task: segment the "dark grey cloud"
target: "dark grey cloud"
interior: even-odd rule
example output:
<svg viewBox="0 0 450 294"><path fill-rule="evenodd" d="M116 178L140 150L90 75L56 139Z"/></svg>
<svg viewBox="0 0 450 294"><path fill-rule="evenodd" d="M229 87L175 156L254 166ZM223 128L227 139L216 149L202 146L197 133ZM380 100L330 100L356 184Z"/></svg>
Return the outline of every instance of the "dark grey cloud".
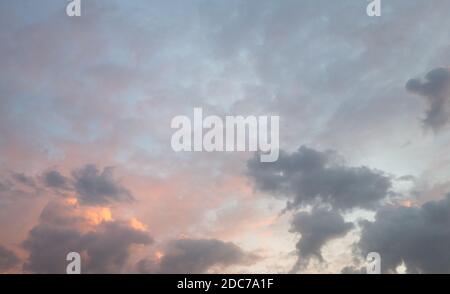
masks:
<svg viewBox="0 0 450 294"><path fill-rule="evenodd" d="M129 248L134 244L148 245L153 242L152 238L146 232L134 229L127 224L115 221L117 222L104 222L96 231L85 234L82 239L82 243L89 257L88 272L95 273L120 273L129 256Z"/></svg>
<svg viewBox="0 0 450 294"><path fill-rule="evenodd" d="M53 171L49 171L44 174L44 182L47 187L55 188L60 189L67 189L69 186L69 180L58 171L56 170L51 170Z"/></svg>
<svg viewBox="0 0 450 294"><path fill-rule="evenodd" d="M74 187L77 193L77 196L82 203L98 205L105 204L112 202L123 201L132 201L134 198L131 193L114 178L112 167L105 167L102 172L94 165L87 165L72 172L72 175L74 179Z"/></svg>
<svg viewBox="0 0 450 294"><path fill-rule="evenodd" d="M16 266L20 264L20 259L17 257L15 253L8 249L0 245L0 272L3 272L11 269Z"/></svg>
<svg viewBox="0 0 450 294"><path fill-rule="evenodd" d="M59 170L51 170L46 172L41 176L31 176L18 172L0 174L0 205L4 202L12 200L19 197L23 198L35 196L42 192L49 192L49 189L56 194L64 196L76 196L82 205L104 205L116 202L129 202L134 200L133 194L114 177L114 168L110 167L106 167L102 170L93 164L88 164L78 169L74 169L69 176L65 176Z"/></svg>
<svg viewBox="0 0 450 294"><path fill-rule="evenodd" d="M24 265L23 269L27 272L47 274L65 274L67 265L66 256L69 252L81 252L83 247L81 241L82 236L80 232L74 229L70 229L45 225L38 225L31 230L27 238L23 243L23 247L29 251L30 255Z"/></svg>
<svg viewBox="0 0 450 294"><path fill-rule="evenodd" d="M260 163L256 157L248 162L249 175L259 189L289 200L288 207L293 209L310 204L324 203L329 204L334 208L342 210L347 210L355 208L375 209L381 201L389 195L392 184L390 178L381 172L364 166L358 167L351 167L344 165L343 160L333 151L322 152L303 146L296 152L291 154L280 152L279 161L272 163Z"/></svg>
<svg viewBox="0 0 450 294"><path fill-rule="evenodd" d="M29 252L29 256L22 267L25 272L40 273L65 273L66 265L66 255L73 251L81 253L83 248L81 240L83 235L78 228L85 224L81 217L74 212L73 207L65 205L63 201L57 199L48 203L41 213L38 224L31 229L26 239L22 244L23 248Z"/></svg>
<svg viewBox="0 0 450 294"><path fill-rule="evenodd" d="M450 70L447 68L436 68L428 73L425 77L425 80L417 79L412 79L407 82L406 86L407 90L424 97L428 105L426 116L423 121L424 125L437 132L449 123L450 115Z"/></svg>
<svg viewBox="0 0 450 294"><path fill-rule="evenodd" d="M59 170L51 170L44 173L42 177L42 182L45 186L45 187L53 189L58 194L66 195L68 191L74 192L75 196L79 199L81 204L90 205L105 205L114 202L126 202L133 201L134 198L130 191L121 184L114 176L114 168L110 167L106 167L102 170L93 164L87 164L78 169L74 169L69 176L65 176Z"/></svg>
<svg viewBox="0 0 450 294"><path fill-rule="evenodd" d="M270 193L280 198L288 200L287 209L294 210L308 206L313 207L311 212L300 212L293 217L291 232L301 234L301 240L296 244L298 259L291 271L296 273L308 266L310 259L314 257L322 262L321 248L330 240L344 236L353 228L353 224L345 221L341 213L357 208L374 210L378 208L383 200L391 195L391 178L380 171L363 166L353 167L345 165L345 161L334 151L319 151L303 146L296 152L289 154L284 151L280 152L279 160L273 163L262 163L255 157L248 162L249 175L260 190Z"/></svg>
<svg viewBox="0 0 450 294"><path fill-rule="evenodd" d="M172 274L176 273L181 274L189 273L191 274L204 273L212 267L217 266L223 267L240 264L247 264L255 261L258 257L254 254L244 252L240 247L230 242L225 242L215 239L180 239L169 242L165 250L164 255L158 263L151 260L141 260L138 264L138 268L140 272L149 273L168 273Z"/></svg>
<svg viewBox="0 0 450 294"><path fill-rule="evenodd" d="M384 207L377 212L374 222L365 221L361 223L362 227L361 239L357 244L357 248L364 257L370 252L376 252L380 253L382 260L381 264L383 272L393 272L396 267L404 263L409 273L450 273L450 194L441 200L428 202L420 207Z"/></svg>
<svg viewBox="0 0 450 294"><path fill-rule="evenodd" d="M122 221L105 221L97 225L90 224L84 217L80 207L64 204L63 200L58 199L48 203L42 212L38 223L29 233L22 245L30 254L23 267L24 271L35 273L64 273L67 265L66 256L69 252L79 252L82 256L82 273L122 273L127 263L132 245L149 245L154 241L148 232L133 228L129 223Z"/></svg>
<svg viewBox="0 0 450 294"><path fill-rule="evenodd" d="M311 257L316 257L319 261L323 261L321 250L324 245L329 241L335 238L341 237L346 234L354 227L352 223L346 222L344 219L338 212L322 208L317 208L310 212L301 212L296 214L293 218L291 232L297 233L301 233L301 238L297 245L298 260L291 272L295 272L307 266Z"/></svg>
<svg viewBox="0 0 450 294"><path fill-rule="evenodd" d="M82 273L120 273L123 269L128 259L130 246L134 244L139 244L146 245L152 243L152 238L145 232L134 229L125 223L116 221L103 223L93 232L83 233L76 229L45 224L41 224L32 229L28 237L23 243L23 247L29 251L30 255L24 266L24 270L28 272L39 273L60 274L65 273L67 264L66 255L70 252L78 252L84 256L82 260Z"/></svg>

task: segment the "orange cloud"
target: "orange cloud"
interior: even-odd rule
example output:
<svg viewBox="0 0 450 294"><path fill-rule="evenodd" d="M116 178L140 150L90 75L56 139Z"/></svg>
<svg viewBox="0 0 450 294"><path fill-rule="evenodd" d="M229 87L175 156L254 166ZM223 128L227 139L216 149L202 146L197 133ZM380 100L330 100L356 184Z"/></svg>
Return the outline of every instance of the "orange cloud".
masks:
<svg viewBox="0 0 450 294"><path fill-rule="evenodd" d="M133 229L143 231L147 231L148 229L146 225L141 222L137 219L136 218L132 218L130 221L130 225Z"/></svg>
<svg viewBox="0 0 450 294"><path fill-rule="evenodd" d="M112 213L110 209L106 207L100 207L98 208L94 207L92 208L87 208L84 212L84 216L89 223L93 225L97 225L103 222L113 221L112 214Z"/></svg>

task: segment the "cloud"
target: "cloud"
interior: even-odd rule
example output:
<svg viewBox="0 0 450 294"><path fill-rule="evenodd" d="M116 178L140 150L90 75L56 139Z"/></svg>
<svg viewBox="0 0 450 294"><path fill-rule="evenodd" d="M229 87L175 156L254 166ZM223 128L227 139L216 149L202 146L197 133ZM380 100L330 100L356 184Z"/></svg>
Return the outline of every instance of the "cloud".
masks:
<svg viewBox="0 0 450 294"><path fill-rule="evenodd" d="M333 146L357 157L376 161L392 170L400 169L413 174L421 174L431 160L443 164L445 144L415 148L416 130L410 126L416 110L397 86L403 85L404 73L418 66L413 60L440 62L449 59L447 42L421 42L446 33L444 22L450 2L440 1L438 9L428 9L428 1L388 1L389 12L380 23L364 17L364 5L349 1L252 1L215 1L205 5L180 2L181 8L163 1L119 1L91 5L78 26L65 16L60 5L37 4L2 4L0 21L2 80L1 84L0 129L1 166L6 169L35 170L58 164L68 167L77 162L125 162L134 173L132 191L151 191L152 196L144 201L153 205L136 204L135 208L162 232L175 223L201 230L198 225L210 208L229 205L230 201L212 180L236 175L243 169L241 156L207 155L181 156L165 151L168 131L160 125L169 117L199 104L217 105L217 112L261 114L277 113L283 117L285 146L298 146L298 142L315 142L323 146ZM338 192L333 192L328 200L327 185L310 184L322 188L309 195L305 180L299 181L282 179L274 193L293 202L293 208L322 201L330 202L337 207L374 207L380 201L378 195L370 200L344 201ZM11 197L20 212L2 220L3 232L13 224L28 228L29 224L20 224L25 219L35 219L35 214ZM121 201L124 197L72 193L85 205ZM84 220L76 213L71 221L48 211L46 222L62 221L68 225ZM178 189L180 179L187 183L184 165L199 179ZM266 209L266 200L247 197L255 208ZM396 158L396 146L411 139L411 147L397 151L405 157ZM157 174L165 186L155 184L144 175ZM424 149L424 153L437 155L424 159L411 149ZM271 242L280 236L281 224L273 229ZM327 165L320 170L326 174L331 173ZM73 178L67 174L72 189Z"/></svg>
<svg viewBox="0 0 450 294"><path fill-rule="evenodd" d="M18 201L19 197L29 197L45 191L50 195L43 194L43 200L52 195L52 191L56 193L42 210L37 224L33 222L32 227L25 239L20 241L23 248L29 252L29 257L24 261L23 268L24 272L43 273L65 273L65 268L67 264L66 255L70 252L75 251L81 253L83 257L83 273L117 273L122 271L126 265L132 245L149 245L154 241L143 225L136 220L132 221L114 220L110 209L107 205L115 201L128 201L133 199L132 194L114 178L112 168L106 168L102 171L97 169L94 165L87 165L73 171L70 177L66 177L56 170L51 170L40 176L30 176L20 173L2 173L0 180L0 208L9 210L8 205Z"/></svg>
<svg viewBox="0 0 450 294"><path fill-rule="evenodd" d="M32 199L37 197L41 191L40 187L33 177L21 173L1 172L0 170L0 209L6 208L9 205L21 199Z"/></svg>
<svg viewBox="0 0 450 294"><path fill-rule="evenodd" d="M367 272L366 268L364 267L360 267L349 266L342 268L341 273L342 274L366 274Z"/></svg>
<svg viewBox="0 0 450 294"><path fill-rule="evenodd" d="M134 200L134 197L129 190L122 185L114 176L114 167L105 167L102 171L95 164L86 164L80 168L72 170L71 175L67 177L57 170L51 170L44 173L41 181L45 187L52 189L59 194L67 195L67 191L74 192L81 204L88 205L104 205L116 202L130 202Z"/></svg>
<svg viewBox="0 0 450 294"><path fill-rule="evenodd" d="M441 129L449 123L450 113L450 69L446 68L436 68L427 74L424 81L417 79L412 79L407 82L406 89L425 98L428 105L426 116L423 122L425 126L430 128L436 132Z"/></svg>
<svg viewBox="0 0 450 294"><path fill-rule="evenodd" d="M311 257L315 257L322 261L321 248L329 241L335 238L341 237L348 233L353 227L352 223L345 222L342 216L338 212L321 208L317 208L310 212L301 212L296 214L293 218L291 232L300 233L301 237L300 241L296 244L299 257L297 262L291 272L297 272L301 269L307 266Z"/></svg>
<svg viewBox="0 0 450 294"><path fill-rule="evenodd" d="M443 200L427 202L420 207L395 207L391 206L382 208L377 212L374 222L365 221L361 223L362 227L361 240L356 244L362 256L366 256L368 252L376 252L380 253L382 260L381 264L383 272L391 272L395 271L396 267L404 263L409 273L450 273L450 195L447 195Z"/></svg>
<svg viewBox="0 0 450 294"><path fill-rule="evenodd" d="M26 175L22 173L13 173L12 176L13 179L18 182L26 186L33 188L35 187L35 182L33 178Z"/></svg>
<svg viewBox="0 0 450 294"><path fill-rule="evenodd" d="M52 226L57 225L58 227L73 228L79 228L83 227L86 223L86 219L80 211L76 204L72 205L69 205L68 201L58 200L52 200L54 201L49 201L42 211L39 218L40 224L44 224Z"/></svg>
<svg viewBox="0 0 450 294"><path fill-rule="evenodd" d="M20 197L23 198L35 196L42 192L49 192L48 188L57 195L62 195L68 197L74 194L82 205L104 205L116 202L129 202L134 201L134 197L131 192L120 183L114 176L114 168L110 167L106 167L102 170L98 169L96 165L92 164L87 164L78 169L74 169L69 177L67 177L57 170L51 170L46 172L41 176L30 176L23 173L11 172L0 174L0 205L4 202Z"/></svg>
<svg viewBox="0 0 450 294"><path fill-rule="evenodd" d="M22 245L30 254L23 267L26 272L41 273L64 273L67 265L66 256L69 252L79 252L82 256L82 273L119 273L123 271L129 258L131 245L149 245L154 241L147 231L135 228L128 222L117 220L107 220L100 218L89 207L75 205L69 201L58 200L49 203L42 213L38 224L30 231L28 236ZM90 222L91 218L98 219L98 222ZM97 208L99 214L103 212Z"/></svg>
<svg viewBox="0 0 450 294"><path fill-rule="evenodd" d="M55 188L64 189L68 188L69 183L69 179L68 179L62 175L59 171L54 170L50 171L49 171L44 174L44 182L47 187Z"/></svg>
<svg viewBox="0 0 450 294"><path fill-rule="evenodd" d="M311 212L300 212L294 215L291 224L291 232L301 234L301 239L296 245L298 258L291 272L297 272L307 267L311 258L314 257L323 262L321 249L328 241L345 235L353 228L353 224L345 221L341 214L356 208L374 210L380 207L381 202L391 194L392 183L390 177L379 171L364 166L356 167L347 166L342 158L334 151L319 151L303 146L291 154L281 151L279 161L272 163L261 163L255 158L249 160L248 167L249 175L258 189L272 194L280 198L288 200L287 210L295 210L309 206L313 207Z"/></svg>
<svg viewBox="0 0 450 294"><path fill-rule="evenodd" d="M272 193L289 200L288 208L293 209L311 204L324 203L330 204L334 208L342 210L349 210L354 208L375 209L381 201L388 196L392 184L390 178L381 172L364 166L358 167L345 166L342 159L333 151L320 152L302 145L295 153L289 154L281 151L279 161L272 163L260 163L255 157L248 162L249 175L254 181L257 187L263 191Z"/></svg>
<svg viewBox="0 0 450 294"><path fill-rule="evenodd" d="M74 229L61 228L44 225L38 225L31 230L27 239L23 242L23 246L30 254L28 259L24 265L24 270L28 272L48 274L61 274L65 273L67 264L66 259L66 255L70 252L82 252L81 236L82 237L80 232Z"/></svg>
<svg viewBox="0 0 450 294"><path fill-rule="evenodd" d="M152 238L144 231L135 229L131 227L127 223L115 221L117 222L106 222L101 224L97 231L85 234L82 239L82 243L87 252L89 259L88 271L96 273L119 273L129 257L129 249L131 245L136 244L147 245L153 242Z"/></svg>
<svg viewBox="0 0 450 294"><path fill-rule="evenodd" d="M4 247L0 245L0 272L4 272L9 270L16 266L20 263L20 259L17 257L15 253Z"/></svg>
<svg viewBox="0 0 450 294"><path fill-rule="evenodd" d="M94 231L83 234L79 230L46 225L47 224L39 225L32 229L28 237L23 243L23 247L29 251L30 255L24 266L24 270L35 273L39 273L60 274L64 273L67 265L66 256L69 252L78 252L83 254L82 265L82 273L120 273L128 261L130 246L137 244L147 245L152 243L152 239L146 232L134 229L124 222L115 221L103 223Z"/></svg>
<svg viewBox="0 0 450 294"><path fill-rule="evenodd" d="M72 175L75 181L74 186L80 201L86 204L106 204L111 202L124 201L132 201L134 198L129 191L116 180L114 179L112 167L105 167L102 172L94 165L87 165L72 172Z"/></svg>
<svg viewBox="0 0 450 294"><path fill-rule="evenodd" d="M156 261L147 259L141 260L138 264L139 272L156 273L183 274L187 273L192 274L204 273L213 267L217 266L222 267L247 263L247 264L257 260L257 256L253 254L244 252L242 249L233 243L214 239L181 239L177 240L173 240L169 242L162 257Z"/></svg>

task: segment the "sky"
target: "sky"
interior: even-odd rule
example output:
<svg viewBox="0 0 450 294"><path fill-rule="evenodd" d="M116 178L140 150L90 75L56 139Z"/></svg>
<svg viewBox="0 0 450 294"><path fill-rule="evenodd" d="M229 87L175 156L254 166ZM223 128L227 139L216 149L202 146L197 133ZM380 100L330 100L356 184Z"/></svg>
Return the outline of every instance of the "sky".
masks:
<svg viewBox="0 0 450 294"><path fill-rule="evenodd" d="M365 258L370 251L380 253L383 273L450 273L450 100L449 0L382 0L382 16L368 17L365 0L132 0L83 0L81 17L66 16L66 0L0 0L0 273L66 273L66 254L73 251L81 253L83 273L365 273ZM201 107L205 115L230 116L280 116L280 158L274 163L262 163L254 152L175 152L171 147L171 120L178 115L191 116L196 107Z"/></svg>

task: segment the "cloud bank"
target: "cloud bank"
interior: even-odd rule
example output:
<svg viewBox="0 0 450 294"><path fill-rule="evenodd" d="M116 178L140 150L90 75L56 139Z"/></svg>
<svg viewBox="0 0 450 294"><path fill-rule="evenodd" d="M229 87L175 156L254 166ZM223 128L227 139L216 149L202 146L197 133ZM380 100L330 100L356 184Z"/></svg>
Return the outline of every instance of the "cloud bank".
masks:
<svg viewBox="0 0 450 294"><path fill-rule="evenodd" d="M162 257L156 262L148 259L140 261L138 265L140 271L146 273L186 274L196 274L205 273L209 270L214 267L224 268L233 265L251 264L257 260L258 256L254 254L245 252L239 247L233 243L214 239L181 239L170 241L166 247Z"/></svg>
<svg viewBox="0 0 450 294"><path fill-rule="evenodd" d="M374 209L379 206L381 200L386 198L392 185L390 178L381 172L364 166L358 167L350 167L343 164L343 160L333 151L319 151L303 146L295 153L289 154L285 152L280 152L280 159L274 163L266 164L258 163L254 158L248 162L249 174L255 183L257 188L278 195L289 200L288 208L293 209L308 205L312 205L317 203L328 204L334 208L344 211L355 208Z"/></svg>
<svg viewBox="0 0 450 294"><path fill-rule="evenodd" d="M364 257L368 252L377 252L381 254L382 258L382 272L395 272L396 268L404 263L409 273L450 273L450 253L448 249L450 248L450 194L443 199L438 201L431 201L426 203L419 207L397 207L389 206L381 208L376 214L374 222L365 221L361 223L362 229L361 238L356 245Z"/></svg>

